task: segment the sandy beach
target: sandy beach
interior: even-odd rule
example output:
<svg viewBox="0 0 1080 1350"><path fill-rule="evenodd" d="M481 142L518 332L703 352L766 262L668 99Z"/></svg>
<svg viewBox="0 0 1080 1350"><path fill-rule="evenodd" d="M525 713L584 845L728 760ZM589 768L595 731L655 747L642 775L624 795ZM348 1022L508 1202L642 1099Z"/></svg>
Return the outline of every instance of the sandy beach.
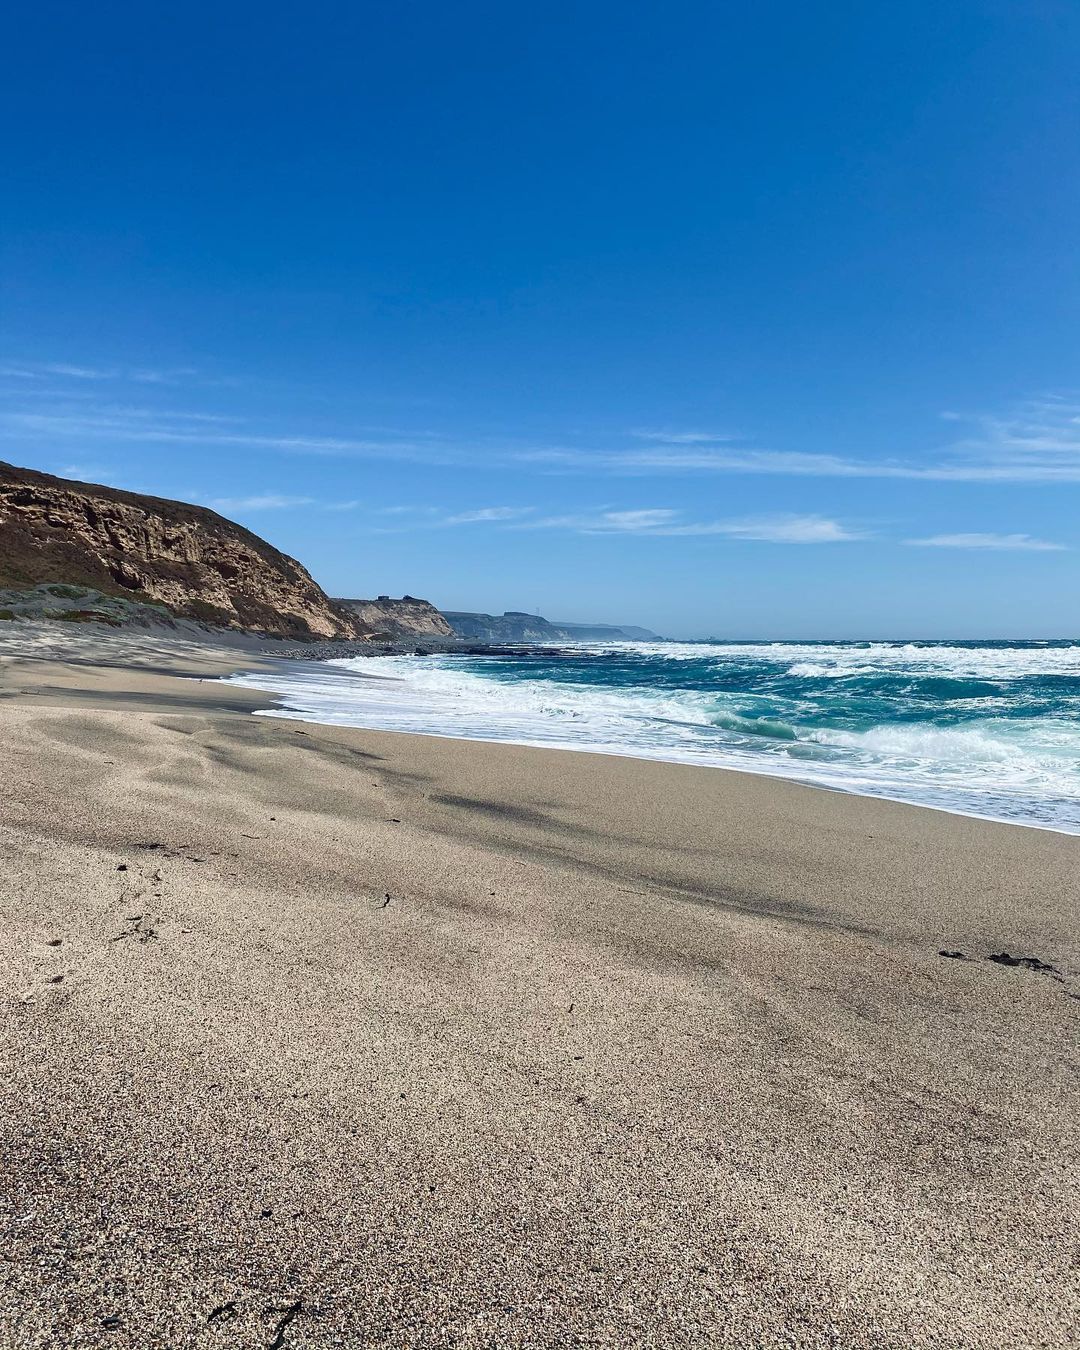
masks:
<svg viewBox="0 0 1080 1350"><path fill-rule="evenodd" d="M584 754L336 729L250 715L268 696L212 681L260 658L238 647L14 626L0 641L0 908L4 970L0 1344L12 1347L630 1346L1059 1347L1077 1344L1078 1083L1080 839L728 772Z"/></svg>

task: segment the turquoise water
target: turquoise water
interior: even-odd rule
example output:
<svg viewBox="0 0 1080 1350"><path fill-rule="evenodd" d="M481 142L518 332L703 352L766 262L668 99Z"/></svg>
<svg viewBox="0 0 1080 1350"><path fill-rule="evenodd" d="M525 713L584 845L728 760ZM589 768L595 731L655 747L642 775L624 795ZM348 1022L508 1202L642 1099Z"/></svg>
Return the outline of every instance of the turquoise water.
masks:
<svg viewBox="0 0 1080 1350"><path fill-rule="evenodd" d="M236 682L270 690L279 701L267 714L347 725L579 749L747 770L1003 820L1080 833L1080 642L894 642L581 644L555 655L387 657L291 665L285 674L233 676Z"/></svg>

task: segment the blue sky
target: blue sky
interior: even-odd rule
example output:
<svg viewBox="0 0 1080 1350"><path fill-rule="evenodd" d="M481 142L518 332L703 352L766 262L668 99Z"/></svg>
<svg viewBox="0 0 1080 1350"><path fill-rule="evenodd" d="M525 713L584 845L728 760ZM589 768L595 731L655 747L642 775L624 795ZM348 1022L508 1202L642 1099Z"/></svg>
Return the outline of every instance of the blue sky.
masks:
<svg viewBox="0 0 1080 1350"><path fill-rule="evenodd" d="M5 128L0 296L0 457L41 469L213 504L304 561L333 594L414 593L449 608L536 608L554 618L638 622L677 636L1069 635L1080 628L1080 6L1053 2L607 5L227 4L73 6L46 2L9 10L0 83Z"/></svg>

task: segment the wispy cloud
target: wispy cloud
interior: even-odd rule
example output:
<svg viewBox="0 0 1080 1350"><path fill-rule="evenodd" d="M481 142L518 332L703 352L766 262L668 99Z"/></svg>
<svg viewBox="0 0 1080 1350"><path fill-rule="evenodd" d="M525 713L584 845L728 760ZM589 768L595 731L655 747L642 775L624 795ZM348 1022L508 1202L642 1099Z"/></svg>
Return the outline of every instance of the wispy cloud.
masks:
<svg viewBox="0 0 1080 1350"><path fill-rule="evenodd" d="M706 521L686 521L681 512L667 508L642 509L544 517L527 523L527 528L564 529L583 534L618 536L630 534L658 537L722 536L734 539L789 544L802 544L847 542L867 538L866 533L819 515L780 514L767 516Z"/></svg>
<svg viewBox="0 0 1080 1350"><path fill-rule="evenodd" d="M866 532L820 515L786 514L701 521L687 518L683 511L667 507L647 507L624 509L596 508L591 511L542 515L532 507L490 507L448 514L436 507L382 507L381 515L392 515L401 522L389 532L411 529L428 530L470 525L491 525L511 530L534 531L566 531L582 535L667 538L705 536L786 544L812 544L846 542L870 537Z"/></svg>
<svg viewBox="0 0 1080 1350"><path fill-rule="evenodd" d="M729 434L690 430L650 429L635 429L629 434L636 439L671 445L685 445L718 444L740 439Z"/></svg>
<svg viewBox="0 0 1080 1350"><path fill-rule="evenodd" d="M0 414L0 425L17 434L42 439L89 439L147 444L168 444L275 451L303 455L358 457L449 463L457 462L453 449L441 450L424 441L292 435L272 435L228 429L215 423L228 420L200 414L154 414L152 410L140 409L112 410L54 414L22 411ZM198 420L206 425L191 425Z"/></svg>
<svg viewBox="0 0 1080 1350"><path fill-rule="evenodd" d="M960 479L987 481L1080 482L1080 404L1074 398L1057 394L1047 394L1023 402L1005 414L967 416L953 412L943 413L945 421L970 425L971 433L950 446L950 462L944 466L945 475Z"/></svg>
<svg viewBox="0 0 1080 1350"><path fill-rule="evenodd" d="M642 449L601 450L572 447L537 448L516 452L517 462L548 468L606 474L644 475L692 473L750 473L774 475L845 477L878 476L911 476L896 466L886 473L887 466L829 455L756 449L714 449L693 446L685 447L669 443Z"/></svg>
<svg viewBox="0 0 1080 1350"><path fill-rule="evenodd" d="M526 528L549 529L565 529L589 534L650 533L675 525L680 513L667 508L644 508L627 510L597 510L590 513L566 514L543 517L526 523Z"/></svg>
<svg viewBox="0 0 1080 1350"><path fill-rule="evenodd" d="M136 383L169 385L181 383L187 380L200 378L200 372L193 368L182 367L170 369L139 369L130 371L130 376ZM230 379L227 383L234 383Z"/></svg>
<svg viewBox="0 0 1080 1350"><path fill-rule="evenodd" d="M305 456L323 456L602 477L652 477L698 475L741 475L993 483L1080 483L1080 401L1070 396L1050 393L1026 400L1001 414L943 412L944 423L957 435L935 448L914 447L909 455L848 454L758 446L726 433L697 428L637 428L625 434L624 444L524 444L520 441L444 436L432 432L361 428L362 434L324 434L269 426L254 420L193 409L165 410L119 403L125 381L129 398L153 399L148 386L216 384L193 368L117 368L65 362L8 362L0 367L0 376L8 376L7 407L0 411L0 435L55 442L69 440L204 447ZM102 398L109 380L119 382L113 401ZM52 396L57 381L64 387Z"/></svg>
<svg viewBox="0 0 1080 1350"><path fill-rule="evenodd" d="M442 523L448 526L484 523L503 522L518 519L530 513L532 507L488 507L465 511L445 518Z"/></svg>
<svg viewBox="0 0 1080 1350"><path fill-rule="evenodd" d="M396 523L392 526L379 527L379 533L399 533L412 530L436 530L474 526L490 526L506 528L518 525L536 509L530 506L513 506L481 507L455 511L433 505L397 505L379 508L378 515L392 517Z"/></svg>
<svg viewBox="0 0 1080 1350"><path fill-rule="evenodd" d="M115 470L109 466L98 463L74 462L58 465L54 471L58 476L81 481L113 486L117 485L115 481L116 475Z"/></svg>
<svg viewBox="0 0 1080 1350"><path fill-rule="evenodd" d="M226 514L290 509L316 505L316 498L267 492L243 497L221 497L211 498L207 504L217 511Z"/></svg>
<svg viewBox="0 0 1080 1350"><path fill-rule="evenodd" d="M909 458L861 457L730 444L731 439L705 432L636 432L631 435L651 442L647 446L612 450L577 447L541 447L519 452L520 461L565 471L634 475L700 473L898 479L949 482L1014 482L1057 483L1080 482L1080 403L1066 396L1051 394L1024 401L1005 415L943 413L943 419L951 424L968 424L969 433L931 453Z"/></svg>
<svg viewBox="0 0 1080 1350"><path fill-rule="evenodd" d="M646 508L629 510L607 511L602 516L608 527L620 530L641 531L665 527L677 518L678 513L667 508Z"/></svg>
<svg viewBox="0 0 1080 1350"><path fill-rule="evenodd" d="M139 384L176 384L199 376L200 371L189 367L158 368L120 367L100 367L64 362L10 362L0 365L0 377L24 379L38 379L50 376L79 381L128 381Z"/></svg>
<svg viewBox="0 0 1080 1350"><path fill-rule="evenodd" d="M1063 551L1067 546L1039 539L1023 533L996 534L998 533L966 533L942 534L930 537L904 540L907 545L921 547L987 550L1011 550L1044 552L1049 551Z"/></svg>
<svg viewBox="0 0 1080 1350"><path fill-rule="evenodd" d="M856 541L870 538L868 532L847 526L829 518L816 515L787 514L701 524L688 524L664 532L683 535L719 534L734 538L756 541L787 544L814 544Z"/></svg>

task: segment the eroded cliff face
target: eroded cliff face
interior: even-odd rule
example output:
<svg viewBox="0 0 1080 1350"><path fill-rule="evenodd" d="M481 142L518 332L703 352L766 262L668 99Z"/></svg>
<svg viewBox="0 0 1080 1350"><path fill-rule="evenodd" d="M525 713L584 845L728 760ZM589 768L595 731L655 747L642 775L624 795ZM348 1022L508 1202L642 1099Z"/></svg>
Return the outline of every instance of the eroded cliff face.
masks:
<svg viewBox="0 0 1080 1350"><path fill-rule="evenodd" d="M429 602L407 595L399 599L383 596L375 600L353 599L339 599L334 602L355 618L365 629L380 637L403 638L434 636L452 638L455 632L441 613Z"/></svg>
<svg viewBox="0 0 1080 1350"><path fill-rule="evenodd" d="M455 634L464 639L493 644L541 644L554 645L561 642L598 641L615 642L630 640L659 640L656 634L640 627L599 624L562 623L524 612L510 611L497 615L469 612L445 611L444 615Z"/></svg>
<svg viewBox="0 0 1080 1350"><path fill-rule="evenodd" d="M452 611L446 611L445 616L455 634L469 640L490 643L554 644L561 640L561 633L544 618L523 612L509 611L501 615Z"/></svg>
<svg viewBox="0 0 1080 1350"><path fill-rule="evenodd" d="M355 616L337 607L298 562L277 550L256 535L206 508L60 478L0 462L0 587L23 588L46 582L64 583L161 602L177 615L223 626L291 637L363 637L368 632Z"/></svg>

